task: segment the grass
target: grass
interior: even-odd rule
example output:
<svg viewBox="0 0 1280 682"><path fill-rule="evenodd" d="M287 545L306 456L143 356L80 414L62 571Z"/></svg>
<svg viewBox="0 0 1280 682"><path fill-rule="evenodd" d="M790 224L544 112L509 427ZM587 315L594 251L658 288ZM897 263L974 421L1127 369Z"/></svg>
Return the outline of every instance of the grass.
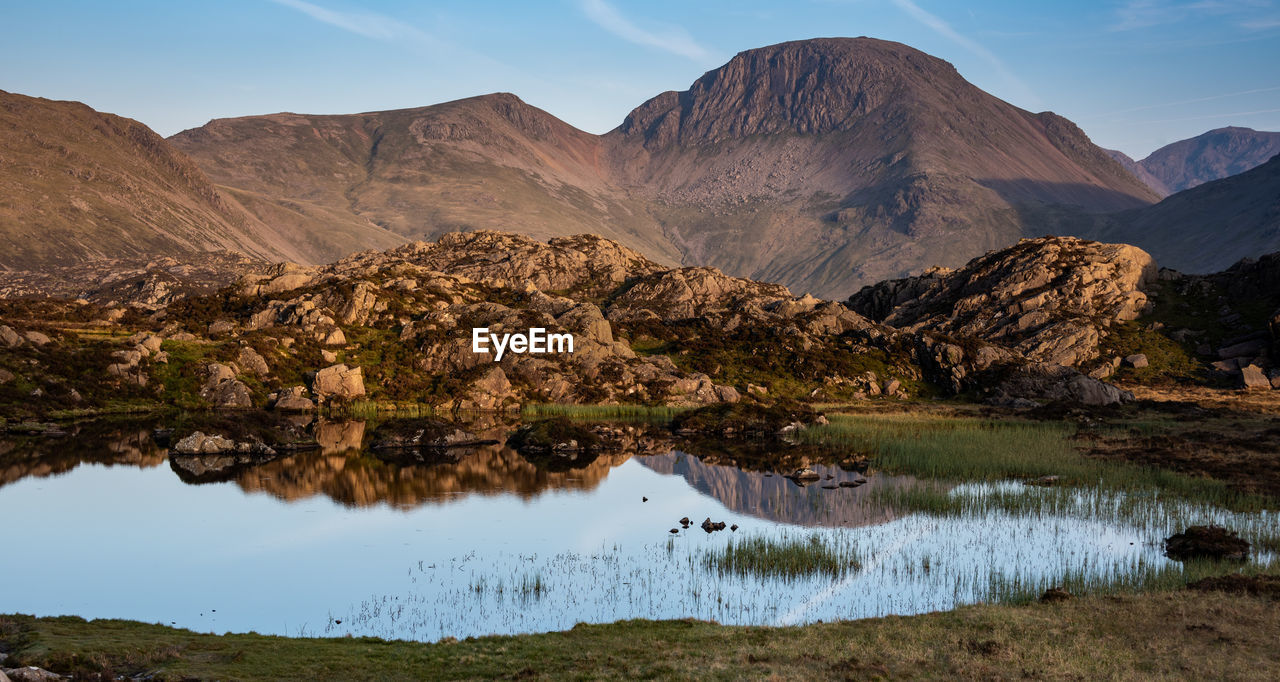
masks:
<svg viewBox="0 0 1280 682"><path fill-rule="evenodd" d="M429 644L368 639L295 639L251 634L218 636L126 621L0 616L0 644L12 652L9 664L34 664L64 672L156 673L154 679L489 679L498 678L721 679L936 678L959 679L1280 679L1280 608L1266 598L1222 593L1179 592L1077 599L1055 604L975 605L947 612L790 627L729 627L701 621L627 621L606 625L581 625L560 633L480 638Z"/></svg>
<svg viewBox="0 0 1280 682"><path fill-rule="evenodd" d="M856 451L871 456L875 467L924 478L958 481L990 481L1058 476L1062 485L1102 487L1113 490L1161 490L1191 501L1213 504L1238 511L1277 507L1275 499L1232 491L1226 482L1212 478L1194 477L1165 469L1083 456L1072 439L1078 427L1066 422L999 422L963 418L881 415L873 417L850 415L830 415L829 424L809 427L801 435L807 443Z"/></svg>
<svg viewBox="0 0 1280 682"><path fill-rule="evenodd" d="M777 538L759 536L732 539L722 547L711 549L704 554L704 565L722 574L787 579L814 576L839 577L857 568L859 564L857 546L849 541L814 533L796 537L788 536Z"/></svg>

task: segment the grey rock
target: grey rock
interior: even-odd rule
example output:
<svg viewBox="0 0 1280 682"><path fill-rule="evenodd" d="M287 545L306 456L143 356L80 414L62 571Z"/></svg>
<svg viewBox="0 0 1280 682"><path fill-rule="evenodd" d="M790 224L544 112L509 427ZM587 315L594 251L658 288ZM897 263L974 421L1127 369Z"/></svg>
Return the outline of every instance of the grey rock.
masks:
<svg viewBox="0 0 1280 682"><path fill-rule="evenodd" d="M1126 366L1138 369L1145 368L1149 366L1147 355L1139 353L1125 357L1123 361Z"/></svg>
<svg viewBox="0 0 1280 682"><path fill-rule="evenodd" d="M216 454L232 452L236 449L236 443L231 440L220 435L207 435L200 431L196 431L174 444L173 451L180 454Z"/></svg>

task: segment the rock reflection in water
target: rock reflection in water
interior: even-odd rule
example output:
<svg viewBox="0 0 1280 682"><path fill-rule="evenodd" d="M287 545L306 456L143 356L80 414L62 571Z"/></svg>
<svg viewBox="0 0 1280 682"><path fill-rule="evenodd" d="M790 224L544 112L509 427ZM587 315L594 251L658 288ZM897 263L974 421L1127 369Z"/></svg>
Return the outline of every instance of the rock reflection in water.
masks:
<svg viewBox="0 0 1280 682"><path fill-rule="evenodd" d="M899 513L882 505L869 503L878 490L913 487L918 482L912 477L846 471L835 466L811 465L820 478L807 485L801 485L781 475L742 470L735 467L704 463L700 458L679 451L667 454L639 457L637 462L661 474L681 476L696 490L715 499L732 511L771 521L801 526L852 527L885 523L900 517ZM861 486L830 489L822 486L838 486L839 481L856 481L864 478L867 482Z"/></svg>
<svg viewBox="0 0 1280 682"><path fill-rule="evenodd" d="M59 438L28 436L0 436L0 487L31 477L48 477L66 473L85 463L132 466L143 468L157 467L165 461L168 452L153 441L149 423L137 422L108 424L91 422L66 426L67 435Z"/></svg>
<svg viewBox="0 0 1280 682"><path fill-rule="evenodd" d="M369 454L327 455L320 452L296 453L240 472L231 480L248 492L264 492L289 502L322 494L350 508L381 504L407 509L427 503L452 501L466 494L515 494L527 500L547 490L591 490L607 477L610 470L629 460L629 454L604 454L581 469L559 472L539 468L509 448L494 445L473 448L427 451L421 464L405 466L405 453L397 452L400 464L389 463Z"/></svg>

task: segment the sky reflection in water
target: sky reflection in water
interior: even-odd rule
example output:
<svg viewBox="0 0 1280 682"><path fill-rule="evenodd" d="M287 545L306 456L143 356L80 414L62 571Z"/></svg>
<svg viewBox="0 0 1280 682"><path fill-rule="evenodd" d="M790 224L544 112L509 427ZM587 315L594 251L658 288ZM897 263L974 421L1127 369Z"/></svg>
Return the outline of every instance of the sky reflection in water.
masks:
<svg viewBox="0 0 1280 682"><path fill-rule="evenodd" d="M994 511L976 517L940 518L919 514L899 515L870 501L876 490L915 485L910 478L871 474L862 488L828 490L821 487L859 474L820 467L835 478L802 489L784 478L708 464L685 454L602 457L585 469L555 474L535 469L512 451L496 446L432 467L397 468L361 454L303 454L237 473L231 482L184 484L159 453L119 457L130 465L82 463L65 473L26 475L8 467L0 491L1 542L24 559L5 563L0 611L170 623L200 631L327 635L353 634L424 640L485 634L561 630L580 622L691 617L735 624L792 623L933 611L983 599L995 575L1050 585L1067 570L1102 574L1167 563L1142 529L1046 514L1016 515ZM703 564L705 550L745 536L806 538L814 532L858 549L862 568L835 580L823 577L789 581L718 575ZM706 534L696 526L705 518L739 524L739 530ZM959 486L952 494L983 494L984 486ZM683 515L693 520L691 529L670 535Z"/></svg>

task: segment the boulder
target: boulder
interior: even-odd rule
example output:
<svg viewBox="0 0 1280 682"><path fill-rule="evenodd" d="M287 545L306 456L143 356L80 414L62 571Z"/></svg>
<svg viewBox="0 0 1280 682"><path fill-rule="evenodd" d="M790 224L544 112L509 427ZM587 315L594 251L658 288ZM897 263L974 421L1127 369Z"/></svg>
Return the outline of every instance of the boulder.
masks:
<svg viewBox="0 0 1280 682"><path fill-rule="evenodd" d="M1106 406L1131 402L1134 398L1132 393L1120 389L1115 386L1084 375L1069 367L1044 363L1032 363L1011 370L995 388L990 402L1004 404L1017 399L1036 401L1059 402L1089 406Z"/></svg>
<svg viewBox="0 0 1280 682"><path fill-rule="evenodd" d="M312 379L311 392L321 399L329 399L333 398L348 400L366 395L365 391L362 368L356 367L349 367L344 364L338 364L319 370Z"/></svg>
<svg viewBox="0 0 1280 682"><path fill-rule="evenodd" d="M16 377L13 373L4 368L0 368L0 385L5 384L15 379Z"/></svg>
<svg viewBox="0 0 1280 682"><path fill-rule="evenodd" d="M1123 362L1126 366L1137 369L1145 368L1149 366L1147 355L1139 353L1128 356L1123 359Z"/></svg>
<svg viewBox="0 0 1280 682"><path fill-rule="evenodd" d="M174 444L172 449L175 453L188 455L207 454L216 454L232 452L236 449L236 442L217 434L207 435L200 431L196 431Z"/></svg>
<svg viewBox="0 0 1280 682"><path fill-rule="evenodd" d="M231 379L212 384L207 384L201 391L201 396L218 408L248 408L253 407L251 393L244 383L235 379Z"/></svg>
<svg viewBox="0 0 1280 682"><path fill-rule="evenodd" d="M1269 390L1273 387L1271 381L1266 375L1260 367L1250 364L1240 368L1240 380L1243 388L1249 390Z"/></svg>
<svg viewBox="0 0 1280 682"><path fill-rule="evenodd" d="M0 344L11 348L23 345L25 339L13 329L6 325L0 325Z"/></svg>
<svg viewBox="0 0 1280 682"><path fill-rule="evenodd" d="M322 331L317 334L318 339L324 346L345 346L348 342L342 329L335 328L326 332Z"/></svg>
<svg viewBox="0 0 1280 682"><path fill-rule="evenodd" d="M484 410L501 409L507 401L517 398L513 392L513 386L500 366L494 365L489 368L477 379L473 381L465 402L467 407Z"/></svg>
<svg viewBox="0 0 1280 682"><path fill-rule="evenodd" d="M13 682L51 682L60 681L64 679L61 675L33 666L27 666L27 667L4 669L2 673L8 677Z"/></svg>
<svg viewBox="0 0 1280 682"><path fill-rule="evenodd" d="M274 405L275 409L281 411L295 411L299 412L315 410L315 404L310 398L306 397L306 389L302 386L295 386L280 391Z"/></svg>
<svg viewBox="0 0 1280 682"><path fill-rule="evenodd" d="M49 344L51 341L50 337L38 331L27 331L24 335L27 340L34 345L39 346L43 346Z"/></svg>
<svg viewBox="0 0 1280 682"><path fill-rule="evenodd" d="M250 347L246 346L241 349L237 359L237 364L245 371L260 377L265 377L270 374L270 370L265 358Z"/></svg>

